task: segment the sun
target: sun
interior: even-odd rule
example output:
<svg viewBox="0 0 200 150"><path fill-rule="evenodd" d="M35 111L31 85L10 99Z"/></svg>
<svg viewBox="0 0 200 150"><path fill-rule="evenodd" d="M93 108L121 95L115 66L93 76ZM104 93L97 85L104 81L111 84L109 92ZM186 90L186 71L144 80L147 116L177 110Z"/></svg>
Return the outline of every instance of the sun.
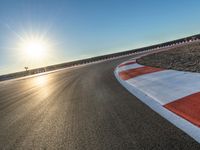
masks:
<svg viewBox="0 0 200 150"><path fill-rule="evenodd" d="M47 43L43 40L35 38L31 38L33 39L24 40L22 44L21 43L22 50L25 55L25 57L36 60L45 58L48 48L48 47Z"/></svg>
<svg viewBox="0 0 200 150"><path fill-rule="evenodd" d="M35 58L39 58L44 57L44 53L46 48L44 44L42 42L38 41L30 41L26 43L24 47L24 49L28 56Z"/></svg>
<svg viewBox="0 0 200 150"><path fill-rule="evenodd" d="M55 46L57 46L57 44L52 39L50 36L48 36L41 32L42 33L36 32L23 32L18 38L18 39L15 44L16 45L15 52L17 54L16 58L20 61L20 63L26 65L24 66L29 66L29 68L34 68L42 66L46 66L57 58L55 58Z"/></svg>

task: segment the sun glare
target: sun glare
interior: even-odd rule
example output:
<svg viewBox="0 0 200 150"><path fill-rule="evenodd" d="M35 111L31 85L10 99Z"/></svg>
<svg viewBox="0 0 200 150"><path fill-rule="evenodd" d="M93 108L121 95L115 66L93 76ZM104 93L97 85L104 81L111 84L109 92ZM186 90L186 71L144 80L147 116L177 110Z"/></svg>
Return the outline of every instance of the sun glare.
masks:
<svg viewBox="0 0 200 150"><path fill-rule="evenodd" d="M45 41L37 39L28 39L30 40L25 40L22 44L22 48L23 52L25 55L27 57L31 59L37 60L39 59L43 59L46 55L48 47L47 43L45 43Z"/></svg>
<svg viewBox="0 0 200 150"><path fill-rule="evenodd" d="M16 46L17 48L15 49L17 53L17 57L21 64L23 64L29 67L29 69L31 68L35 68L43 66L47 66L48 64L49 63L53 61L55 55L54 54L54 48L55 44L49 36L48 37L43 34L45 33L31 32L24 32L17 38L20 40L16 41Z"/></svg>
<svg viewBox="0 0 200 150"><path fill-rule="evenodd" d="M36 61L43 60L45 59L49 50L49 46L46 41L42 38L36 37L32 37L30 38L26 38L21 41L20 46L20 50L24 57L28 60Z"/></svg>

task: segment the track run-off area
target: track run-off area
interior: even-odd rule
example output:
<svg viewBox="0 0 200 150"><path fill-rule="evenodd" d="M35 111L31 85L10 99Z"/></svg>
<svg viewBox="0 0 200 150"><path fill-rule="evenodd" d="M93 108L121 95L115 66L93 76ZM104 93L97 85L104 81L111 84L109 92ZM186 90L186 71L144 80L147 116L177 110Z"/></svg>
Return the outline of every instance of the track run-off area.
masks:
<svg viewBox="0 0 200 150"><path fill-rule="evenodd" d="M185 133L166 120L126 90L117 80L114 75L114 71L117 65L131 58L138 57L139 54L135 55L134 54L129 56L111 60L104 61L73 68L66 69L55 72L17 80L0 82L0 149L67 149L72 150L76 149L81 150L85 149L89 150L134 149L186 149L184 150L200 149L200 145Z"/></svg>

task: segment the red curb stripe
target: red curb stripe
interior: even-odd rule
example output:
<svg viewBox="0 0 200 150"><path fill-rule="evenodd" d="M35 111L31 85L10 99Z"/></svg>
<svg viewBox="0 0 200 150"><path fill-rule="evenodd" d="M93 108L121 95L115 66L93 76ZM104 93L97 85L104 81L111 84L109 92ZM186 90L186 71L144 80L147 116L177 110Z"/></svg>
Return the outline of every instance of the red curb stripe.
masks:
<svg viewBox="0 0 200 150"><path fill-rule="evenodd" d="M135 61L131 61L131 62L124 63L119 65L118 67L122 67L128 65L137 63Z"/></svg>
<svg viewBox="0 0 200 150"><path fill-rule="evenodd" d="M151 73L160 71L164 70L164 69L152 67L146 66L141 67L137 68L124 71L120 72L119 74L120 78L124 80L128 80L128 79L136 77L142 75Z"/></svg>
<svg viewBox="0 0 200 150"><path fill-rule="evenodd" d="M189 121L195 125L199 127L200 127L200 92L193 94L177 100L173 102L169 103L163 106L166 108L180 116Z"/></svg>

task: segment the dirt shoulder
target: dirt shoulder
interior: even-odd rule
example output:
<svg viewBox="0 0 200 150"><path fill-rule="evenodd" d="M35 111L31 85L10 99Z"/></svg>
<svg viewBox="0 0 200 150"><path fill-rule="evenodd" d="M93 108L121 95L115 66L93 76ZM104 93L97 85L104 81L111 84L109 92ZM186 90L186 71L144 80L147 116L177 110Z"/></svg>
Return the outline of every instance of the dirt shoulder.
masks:
<svg viewBox="0 0 200 150"><path fill-rule="evenodd" d="M137 60L137 62L143 65L145 65L155 67L170 69L185 71L198 72L200 72L200 42L194 42L196 43L191 43L187 45L182 46L175 48L170 49L169 51L161 52L149 55L141 58Z"/></svg>

